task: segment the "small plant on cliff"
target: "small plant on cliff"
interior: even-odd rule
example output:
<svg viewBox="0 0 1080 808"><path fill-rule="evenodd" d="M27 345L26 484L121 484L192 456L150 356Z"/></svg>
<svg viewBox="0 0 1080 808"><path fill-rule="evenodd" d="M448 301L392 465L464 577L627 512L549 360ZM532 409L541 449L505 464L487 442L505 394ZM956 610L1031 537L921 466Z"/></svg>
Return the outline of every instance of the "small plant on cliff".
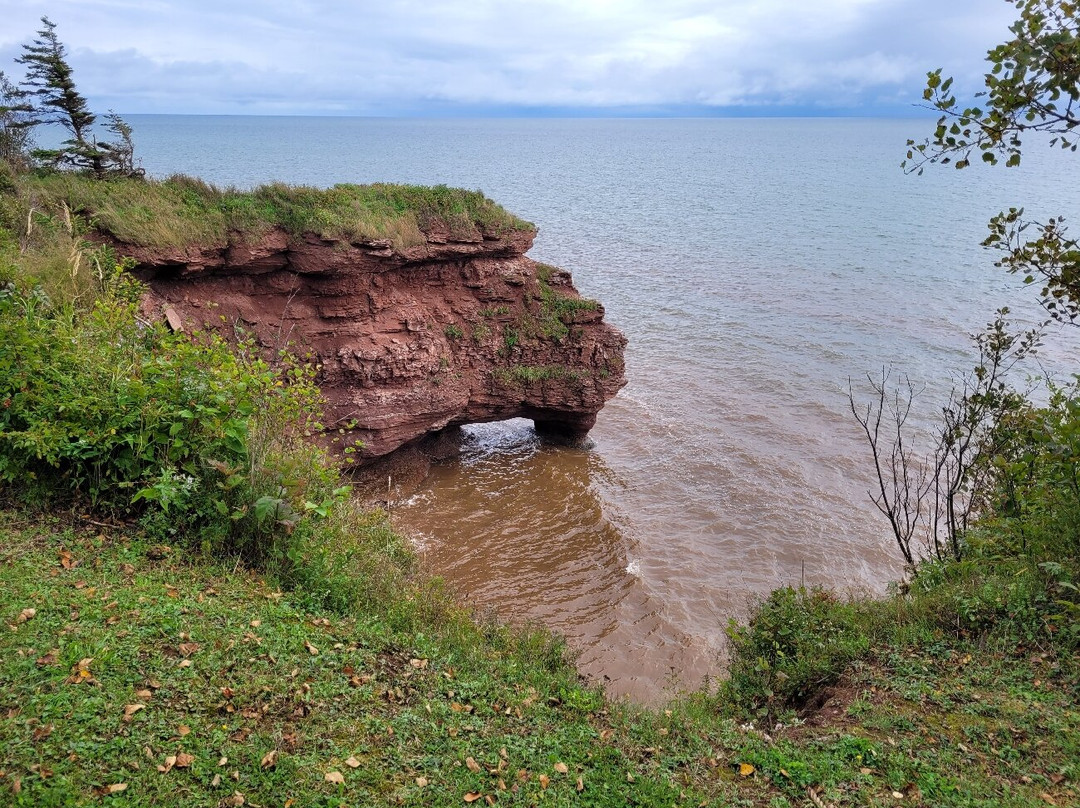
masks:
<svg viewBox="0 0 1080 808"><path fill-rule="evenodd" d="M456 324L452 323L445 326L444 333L447 338L455 341L463 338L464 333L461 327Z"/></svg>

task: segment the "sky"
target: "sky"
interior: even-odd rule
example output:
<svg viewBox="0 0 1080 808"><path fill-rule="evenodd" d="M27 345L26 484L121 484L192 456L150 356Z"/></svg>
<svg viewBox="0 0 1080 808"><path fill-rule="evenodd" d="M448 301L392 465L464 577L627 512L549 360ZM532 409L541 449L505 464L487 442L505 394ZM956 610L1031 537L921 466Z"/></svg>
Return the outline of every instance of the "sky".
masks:
<svg viewBox="0 0 1080 808"><path fill-rule="evenodd" d="M374 115L380 116L567 115L916 115L927 70L941 66L962 86L981 86L986 49L1005 39L1016 10L1001 0L379 0L0 0L0 69L17 81L23 69L13 61L40 28L40 16L49 15L67 49L77 87L95 110L113 109L120 113Z"/></svg>

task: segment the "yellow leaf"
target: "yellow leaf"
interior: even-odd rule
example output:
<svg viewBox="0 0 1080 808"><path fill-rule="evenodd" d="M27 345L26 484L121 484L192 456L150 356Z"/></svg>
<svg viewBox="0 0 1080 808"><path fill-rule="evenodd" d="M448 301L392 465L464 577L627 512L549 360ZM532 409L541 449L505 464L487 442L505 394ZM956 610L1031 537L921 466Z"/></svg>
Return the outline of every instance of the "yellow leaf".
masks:
<svg viewBox="0 0 1080 808"><path fill-rule="evenodd" d="M547 789L550 783L550 778L544 774L540 774L538 778L542 789Z"/></svg>
<svg viewBox="0 0 1080 808"><path fill-rule="evenodd" d="M338 771L330 771L325 774L324 778L326 782L342 785L345 781L342 773Z"/></svg>
<svg viewBox="0 0 1080 808"><path fill-rule="evenodd" d="M114 784L110 784L107 788L109 794L114 794L119 793L125 791L128 787L126 783L116 783Z"/></svg>
<svg viewBox="0 0 1080 808"><path fill-rule="evenodd" d="M751 764L747 763L739 763L739 776L746 777L752 775L756 771L755 767Z"/></svg>

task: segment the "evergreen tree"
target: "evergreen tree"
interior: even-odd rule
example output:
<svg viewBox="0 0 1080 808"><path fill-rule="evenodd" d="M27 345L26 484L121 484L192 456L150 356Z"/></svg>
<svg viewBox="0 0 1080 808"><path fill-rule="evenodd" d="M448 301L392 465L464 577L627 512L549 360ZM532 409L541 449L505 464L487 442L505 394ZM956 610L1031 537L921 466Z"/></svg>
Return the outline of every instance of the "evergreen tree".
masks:
<svg viewBox="0 0 1080 808"><path fill-rule="evenodd" d="M77 90L64 46L57 37L54 24L46 17L41 17L42 27L33 43L23 45L23 55L15 60L26 67L26 75L21 85L26 98L32 99L31 113L25 125L52 124L62 126L70 136L57 149L36 149L33 154L39 160L55 167L65 166L79 170L85 170L100 178L112 174L134 175L139 173L134 166L131 128L114 113L110 113L108 129L120 139L114 143L99 143L92 132L96 117L90 110L87 101Z"/></svg>
<svg viewBox="0 0 1080 808"><path fill-rule="evenodd" d="M25 170L30 165L30 152L32 145L31 131L28 123L31 119L32 107L27 101L26 93L19 88L0 70L0 161L6 163L17 171Z"/></svg>

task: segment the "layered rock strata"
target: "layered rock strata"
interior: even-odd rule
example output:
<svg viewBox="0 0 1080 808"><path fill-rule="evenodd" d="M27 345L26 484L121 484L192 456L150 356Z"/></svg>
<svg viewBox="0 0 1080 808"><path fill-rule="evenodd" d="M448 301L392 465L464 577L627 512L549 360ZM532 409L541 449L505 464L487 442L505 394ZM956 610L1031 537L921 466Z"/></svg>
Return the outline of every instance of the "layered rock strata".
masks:
<svg viewBox="0 0 1080 808"><path fill-rule="evenodd" d="M337 449L363 442L355 458L375 458L447 427L518 417L533 418L539 432L568 443L584 440L602 406L624 385L624 335L604 321L603 306L579 297L568 273L526 258L536 232L477 233L466 241L435 229L426 233L424 244L396 249L388 240L352 243L273 230L256 238L236 236L231 244L178 249L116 244L118 251L137 260L136 274L150 286L143 311L186 330L211 328L232 335L239 325L268 350L289 346L298 353L314 353L321 368L317 378L327 402L324 422Z"/></svg>

